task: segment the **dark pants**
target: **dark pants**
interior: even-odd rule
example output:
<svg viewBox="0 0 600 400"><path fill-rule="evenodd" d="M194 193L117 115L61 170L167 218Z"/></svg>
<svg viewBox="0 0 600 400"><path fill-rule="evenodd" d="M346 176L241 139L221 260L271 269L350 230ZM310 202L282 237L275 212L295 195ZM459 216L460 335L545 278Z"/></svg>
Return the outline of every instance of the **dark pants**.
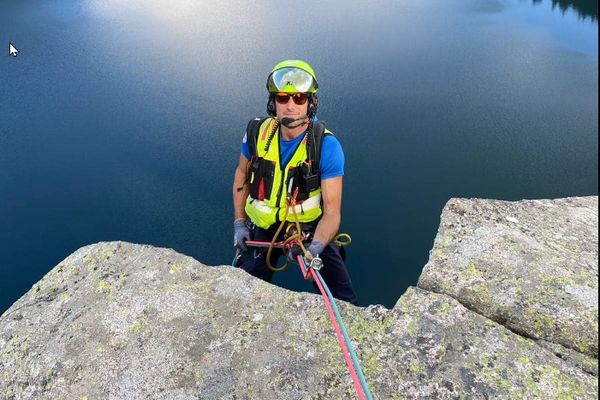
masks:
<svg viewBox="0 0 600 400"><path fill-rule="evenodd" d="M320 273L332 294L335 298L349 302L358 306L358 301L348 272L342 256L340 247L330 242L319 256L323 261L323 266ZM243 269L252 275L271 283L273 272L267 267L266 260L267 248L258 248L248 247L248 249L241 258L239 267ZM252 240L266 242L270 242L279 226L273 226L266 230L256 227L251 232ZM271 254L271 264L274 268L278 266L277 261L284 251L274 248ZM317 285L313 282L316 293L320 293ZM277 241L282 240L279 237Z"/></svg>

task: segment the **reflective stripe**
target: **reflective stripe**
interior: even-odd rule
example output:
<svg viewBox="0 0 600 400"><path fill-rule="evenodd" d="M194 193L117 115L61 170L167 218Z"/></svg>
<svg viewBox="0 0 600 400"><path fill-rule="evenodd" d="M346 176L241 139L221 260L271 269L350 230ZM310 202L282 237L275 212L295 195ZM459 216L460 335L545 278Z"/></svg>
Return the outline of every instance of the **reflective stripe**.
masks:
<svg viewBox="0 0 600 400"><path fill-rule="evenodd" d="M276 209L268 206L264 201L255 200L251 200L249 196L247 201L245 209L246 213L255 225L263 229L266 229L275 222Z"/></svg>
<svg viewBox="0 0 600 400"><path fill-rule="evenodd" d="M321 194L320 192L311 197L302 203L295 206L295 212L300 216L300 214L309 212L316 208L320 209L321 201ZM293 212L292 207L288 207L290 216Z"/></svg>

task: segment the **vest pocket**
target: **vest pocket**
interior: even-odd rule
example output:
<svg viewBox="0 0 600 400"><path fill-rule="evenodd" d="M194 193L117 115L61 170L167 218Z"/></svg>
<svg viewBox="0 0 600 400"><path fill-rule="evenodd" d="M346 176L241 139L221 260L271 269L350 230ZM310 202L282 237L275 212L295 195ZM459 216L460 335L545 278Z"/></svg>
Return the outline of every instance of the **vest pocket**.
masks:
<svg viewBox="0 0 600 400"><path fill-rule="evenodd" d="M271 161L261 158L257 158L252 162L249 173L250 177L249 187L250 191L250 198L261 200L269 200L272 192L275 168L275 164Z"/></svg>
<svg viewBox="0 0 600 400"><path fill-rule="evenodd" d="M309 175L305 169L301 167L290 167L288 175L288 180L285 187L290 188L290 195L295 196L296 202L300 203L308 199L310 193L320 187L320 181L318 175ZM291 181L291 187L290 184L290 179Z"/></svg>

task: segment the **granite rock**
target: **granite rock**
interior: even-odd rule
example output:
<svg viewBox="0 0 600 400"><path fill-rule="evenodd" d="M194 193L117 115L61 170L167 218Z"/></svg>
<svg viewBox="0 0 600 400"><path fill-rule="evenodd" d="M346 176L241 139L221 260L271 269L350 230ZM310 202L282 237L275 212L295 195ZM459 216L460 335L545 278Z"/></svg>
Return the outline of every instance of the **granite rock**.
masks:
<svg viewBox="0 0 600 400"><path fill-rule="evenodd" d="M321 296L289 291L254 278L243 271L227 266L208 266L172 250L122 242L102 242L79 249L54 268L0 317L0 399L345 399L357 397ZM507 215L498 220L490 210L499 210L496 202L452 200L445 210L434 250L417 288L409 288L392 310L376 305L362 308L343 302L338 303L374 399L596 399L598 395L597 362L597 340L580 321L593 320L594 294L582 287L598 288L590 253L595 252L592 231L586 245L571 237L577 231L564 226L558 232L526 234L526 207ZM519 292L507 283L485 286L489 296L474 296L471 286L493 281L505 264L531 281L532 289L553 293L560 281L567 301L551 294L529 295L525 286ZM533 312L559 310L554 319L567 314L575 316L571 329L581 338L573 343L558 339L569 336L540 318L520 318ZM569 200L557 204L572 221L587 227L594 202ZM498 264L480 262L489 254L478 249L497 246L484 232L501 232L494 239L509 241L497 251ZM506 289L513 297L514 316L497 318L494 299L507 299ZM546 261L519 264L526 244L532 246L534 255L542 257L543 250L552 254ZM560 273L546 278L537 272L529 277L522 269L541 269L550 261ZM554 258L580 260L576 266L567 267ZM473 209L464 205L475 204L482 217L477 228ZM506 228L505 222L524 225L515 232ZM534 210L552 208L544 202L533 203ZM484 279L472 280L483 273Z"/></svg>
<svg viewBox="0 0 600 400"><path fill-rule="evenodd" d="M597 371L598 345L598 197L594 196L546 200L503 201L476 199L451 199L444 208L440 225L429 260L420 277L418 287L453 297L468 308L501 324L523 336L559 345L595 359Z"/></svg>

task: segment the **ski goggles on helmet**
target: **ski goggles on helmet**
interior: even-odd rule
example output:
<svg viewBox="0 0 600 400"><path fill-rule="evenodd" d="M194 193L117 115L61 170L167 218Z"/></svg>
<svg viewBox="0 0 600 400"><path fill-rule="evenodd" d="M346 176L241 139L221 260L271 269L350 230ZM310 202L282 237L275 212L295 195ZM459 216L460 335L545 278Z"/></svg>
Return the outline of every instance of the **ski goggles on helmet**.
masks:
<svg viewBox="0 0 600 400"><path fill-rule="evenodd" d="M277 103L282 104L287 104L290 98L291 97L293 101L296 105L302 105L306 103L308 99L309 95L308 95L304 93L276 93L274 96Z"/></svg>
<svg viewBox="0 0 600 400"><path fill-rule="evenodd" d="M309 73L299 68L293 67L286 67L273 71L269 76L267 83L267 88L270 93L275 93L279 92L288 93L314 93L317 91L318 85L313 76Z"/></svg>

